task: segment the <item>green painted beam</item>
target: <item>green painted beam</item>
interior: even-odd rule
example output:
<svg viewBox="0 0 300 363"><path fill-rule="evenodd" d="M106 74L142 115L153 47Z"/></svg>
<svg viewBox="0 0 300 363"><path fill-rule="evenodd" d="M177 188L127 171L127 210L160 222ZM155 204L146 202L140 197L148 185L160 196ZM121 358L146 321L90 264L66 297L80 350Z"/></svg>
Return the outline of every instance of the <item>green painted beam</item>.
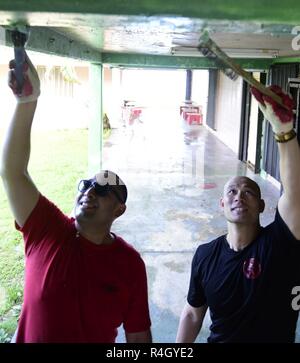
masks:
<svg viewBox="0 0 300 363"><path fill-rule="evenodd" d="M275 59L274 59L272 63L272 64L289 63L300 63L300 57L280 57Z"/></svg>
<svg viewBox="0 0 300 363"><path fill-rule="evenodd" d="M102 63L117 66L131 67L166 68L198 69L208 69L217 68L213 60L203 57L189 57L167 56L135 54L115 53L102 53ZM244 69L259 70L264 70L268 69L272 63L273 59L236 59L236 62L241 65Z"/></svg>
<svg viewBox="0 0 300 363"><path fill-rule="evenodd" d="M66 0L13 0L0 0L0 9L4 11L19 12L48 12L71 13L126 15L136 15L155 16L164 15L181 16L193 18L208 19L241 20L284 22L289 23L294 22L299 23L300 4L299 0L261 0L201 0L191 0L187 1L177 0L132 0L128 1L120 0L86 0L82 1Z"/></svg>
<svg viewBox="0 0 300 363"><path fill-rule="evenodd" d="M103 131L102 108L102 65L96 64L91 64L90 67L89 77L90 95L89 108L90 112L89 116L88 153L88 168L89 176L94 175L101 170L102 164L102 145Z"/></svg>
<svg viewBox="0 0 300 363"><path fill-rule="evenodd" d="M30 30L30 34L26 49L35 51L44 52L42 53L57 55L97 63L101 63L101 53L92 49L84 44L80 43L69 38L49 28L39 27L35 27ZM12 46L11 37L11 30L6 30L5 35L5 41L3 38L3 45Z"/></svg>

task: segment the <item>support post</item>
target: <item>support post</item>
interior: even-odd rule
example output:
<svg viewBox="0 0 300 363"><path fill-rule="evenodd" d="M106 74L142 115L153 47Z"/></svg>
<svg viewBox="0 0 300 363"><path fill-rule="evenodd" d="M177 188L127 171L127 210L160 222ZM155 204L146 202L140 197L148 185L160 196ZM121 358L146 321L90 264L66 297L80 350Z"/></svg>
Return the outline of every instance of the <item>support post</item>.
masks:
<svg viewBox="0 0 300 363"><path fill-rule="evenodd" d="M192 86L192 70L188 69L187 71L186 69L186 91L185 100L191 100Z"/></svg>
<svg viewBox="0 0 300 363"><path fill-rule="evenodd" d="M102 106L102 64L91 64L90 67L89 81L90 85L90 103L89 107L90 113L89 117L88 150L88 171L90 176L94 175L101 170L102 164L102 145L103 129Z"/></svg>

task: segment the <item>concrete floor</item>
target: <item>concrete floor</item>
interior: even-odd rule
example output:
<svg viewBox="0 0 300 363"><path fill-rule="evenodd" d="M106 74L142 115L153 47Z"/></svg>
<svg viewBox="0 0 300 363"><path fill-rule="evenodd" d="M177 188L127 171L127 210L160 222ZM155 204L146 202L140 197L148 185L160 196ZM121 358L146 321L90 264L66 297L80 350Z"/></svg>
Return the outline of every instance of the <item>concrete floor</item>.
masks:
<svg viewBox="0 0 300 363"><path fill-rule="evenodd" d="M154 342L166 343L175 341L180 313L185 303L189 281L190 267L194 251L200 243L207 242L226 232L226 224L219 206L219 201L225 182L233 175L246 175L253 178L260 186L267 206L261 220L263 226L272 221L280 191L270 182L251 172L244 163L239 162L235 154L203 126L184 126L177 113L168 110L152 111L144 114L143 123L139 123L133 128L123 127L113 130L111 137L105 142L103 152L103 167L117 172L127 185L129 192L126 214L114 223L113 230L134 246L141 253L146 265L148 277L148 285L153 338ZM208 335L209 318L207 314L197 342L205 342ZM124 335L121 328L117 342L124 342ZM298 323L297 341L300 341L300 327Z"/></svg>

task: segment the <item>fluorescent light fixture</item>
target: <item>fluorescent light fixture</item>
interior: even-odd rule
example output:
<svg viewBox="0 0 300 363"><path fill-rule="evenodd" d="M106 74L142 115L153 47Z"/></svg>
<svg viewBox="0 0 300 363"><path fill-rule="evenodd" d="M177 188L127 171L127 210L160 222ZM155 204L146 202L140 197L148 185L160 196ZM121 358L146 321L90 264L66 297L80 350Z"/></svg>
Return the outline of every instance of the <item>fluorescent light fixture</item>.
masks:
<svg viewBox="0 0 300 363"><path fill-rule="evenodd" d="M221 48L229 57L236 58L277 58L279 54L278 49L253 49ZM185 47L180 46L180 47L172 47L170 53L175 56L182 56L199 57L203 57L203 55L197 48L193 47Z"/></svg>
<svg viewBox="0 0 300 363"><path fill-rule="evenodd" d="M226 54L227 54L231 57L236 58L277 58L280 52L276 49L227 49L225 48L224 50Z"/></svg>

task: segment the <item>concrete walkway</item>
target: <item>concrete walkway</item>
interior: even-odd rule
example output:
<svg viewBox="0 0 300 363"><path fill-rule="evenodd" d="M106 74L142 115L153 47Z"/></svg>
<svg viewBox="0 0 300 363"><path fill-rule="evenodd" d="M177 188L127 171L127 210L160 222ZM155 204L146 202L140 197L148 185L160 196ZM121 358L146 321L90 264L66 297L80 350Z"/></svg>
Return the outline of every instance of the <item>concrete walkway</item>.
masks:
<svg viewBox="0 0 300 363"><path fill-rule="evenodd" d="M113 230L134 246L142 255L147 267L149 296L153 338L154 342L166 343L175 341L179 317L185 303L188 288L191 262L195 250L199 244L207 242L226 232L226 224L219 206L219 201L225 182L233 175L246 175L252 178L260 185L266 204L266 208L261 220L263 226L272 221L280 191L271 183L254 174L242 163L238 161L236 155L203 126L185 127L176 113L172 114L169 110L152 113L148 112L141 123L130 129L126 128L114 129L110 138L105 143L103 153L103 167L117 172L127 185L129 192L127 210L124 216L114 223ZM207 313L204 324L197 341L205 342L208 335L209 318ZM121 328L118 342L125 341Z"/></svg>

